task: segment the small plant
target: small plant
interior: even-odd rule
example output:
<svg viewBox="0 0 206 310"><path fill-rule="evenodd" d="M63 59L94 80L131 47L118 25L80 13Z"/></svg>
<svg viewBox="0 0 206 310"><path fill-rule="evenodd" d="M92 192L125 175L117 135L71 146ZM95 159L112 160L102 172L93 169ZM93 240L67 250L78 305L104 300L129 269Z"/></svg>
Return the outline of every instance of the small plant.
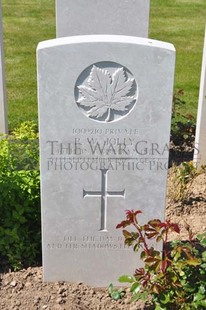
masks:
<svg viewBox="0 0 206 310"><path fill-rule="evenodd" d="M149 295L156 310L192 310L197 309L201 310L206 308L206 234L198 235L198 239L192 239L193 235L188 225L187 228L189 235L189 240L184 242L182 241L175 241L169 244L168 237L171 231L178 233L180 232L178 225L167 221L163 222L157 219L152 220L141 226L137 218L141 211L126 211L126 219L116 226L123 229L123 234L125 238L125 244L133 247L134 252L140 252L140 257L145 267L136 269L133 276L124 275L119 278L119 282L126 282L131 284L131 291L133 294L132 302L141 299L145 301ZM152 239L163 244L163 251L156 250L149 244ZM135 230L133 233L124 228L131 225Z"/></svg>
<svg viewBox="0 0 206 310"><path fill-rule="evenodd" d="M180 109L182 105L185 105L185 101L181 98L184 96L184 90L180 88L173 96L173 107L172 112L171 133L171 141L173 142L174 146L179 146L180 150L184 150L186 146L191 148L192 150L193 148L194 141L195 135L195 128L196 130L195 121L195 117L190 114L184 115L179 112L179 108Z"/></svg>
<svg viewBox="0 0 206 310"><path fill-rule="evenodd" d="M41 251L40 218L40 185L38 155L38 136L35 123L30 122L26 122L7 137L0 138L0 260L5 262L6 265L16 270L23 266L28 266L34 263Z"/></svg>
<svg viewBox="0 0 206 310"><path fill-rule="evenodd" d="M182 98L185 92L181 89L174 93L173 98L173 104L171 124L170 148L170 157L169 161L171 167L173 163L179 164L183 161L188 161L193 159L194 144L195 140L196 121L194 116L190 114L182 114L181 110L183 105L185 105L185 101Z"/></svg>
<svg viewBox="0 0 206 310"><path fill-rule="evenodd" d="M174 174L172 182L175 185L172 187L173 193L172 191L171 196L174 201L174 202L186 200L188 196L189 190L194 181L195 177L203 171L202 169L198 171L196 167L194 165L192 161L188 162L182 162L180 166L173 166L173 170Z"/></svg>
<svg viewBox="0 0 206 310"><path fill-rule="evenodd" d="M179 114L178 110L180 106L185 105L185 101L181 98L184 96L184 90L182 89L180 89L174 93L173 96L172 114L173 118L174 117Z"/></svg>
<svg viewBox="0 0 206 310"><path fill-rule="evenodd" d="M124 290L120 288L121 289L114 288L113 284L111 283L108 288L109 295L112 299L118 301L116 300L122 299L122 297L126 294L125 290Z"/></svg>

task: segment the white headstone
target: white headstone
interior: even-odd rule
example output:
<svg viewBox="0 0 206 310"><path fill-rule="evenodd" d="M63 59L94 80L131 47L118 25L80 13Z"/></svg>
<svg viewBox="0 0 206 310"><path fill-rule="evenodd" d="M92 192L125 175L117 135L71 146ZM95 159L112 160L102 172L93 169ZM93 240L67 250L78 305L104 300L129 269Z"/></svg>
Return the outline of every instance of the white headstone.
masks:
<svg viewBox="0 0 206 310"><path fill-rule="evenodd" d="M99 34L124 35L144 37L148 37L149 20L150 0L84 0L56 0L56 33L57 37L81 35Z"/></svg>
<svg viewBox="0 0 206 310"><path fill-rule="evenodd" d="M206 30L205 32L205 36L203 52L202 68L201 75L200 85L199 96L198 109L196 127L195 147L194 150L194 163L196 167L201 167L202 165L206 165Z"/></svg>
<svg viewBox="0 0 206 310"><path fill-rule="evenodd" d="M8 133L8 122L7 109L6 94L5 79L4 60L3 40L2 18L2 9L1 0L0 2L0 135L1 133L5 134Z"/></svg>
<svg viewBox="0 0 206 310"><path fill-rule="evenodd" d="M143 211L142 220L157 218L164 219L165 207L169 139L175 58L175 53L173 45L166 43L133 37L100 35L71 37L41 42L38 47L38 90L41 158L41 189L43 240L43 255L44 277L45 281L58 281L83 282L95 286L106 286L110 283L116 283L120 273L131 274L138 265L138 255L124 245L121 231L115 228L118 223L125 218L125 209L139 209Z"/></svg>

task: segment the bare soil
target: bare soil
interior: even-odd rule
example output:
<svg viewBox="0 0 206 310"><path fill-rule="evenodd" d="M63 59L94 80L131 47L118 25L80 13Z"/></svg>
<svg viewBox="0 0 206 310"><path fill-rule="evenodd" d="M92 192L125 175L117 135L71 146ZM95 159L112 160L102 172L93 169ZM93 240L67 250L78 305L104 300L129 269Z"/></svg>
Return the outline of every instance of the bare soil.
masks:
<svg viewBox="0 0 206 310"><path fill-rule="evenodd" d="M3 310L66 310L125 310L152 309L151 307L145 306L141 303L130 304L130 297L129 293L119 301L110 300L107 289L99 289L87 286L82 283L75 284L65 283L42 283L42 267L32 267L17 272L9 272L4 274L0 274L0 309ZM199 174L188 186L187 193L183 201L175 202L174 178L174 174L170 171L169 175L167 207L166 212L166 217L172 221L179 224L181 229L181 235L172 235L171 239L187 239L187 231L185 227L185 221L189 224L195 234L202 233L206 230L206 173Z"/></svg>

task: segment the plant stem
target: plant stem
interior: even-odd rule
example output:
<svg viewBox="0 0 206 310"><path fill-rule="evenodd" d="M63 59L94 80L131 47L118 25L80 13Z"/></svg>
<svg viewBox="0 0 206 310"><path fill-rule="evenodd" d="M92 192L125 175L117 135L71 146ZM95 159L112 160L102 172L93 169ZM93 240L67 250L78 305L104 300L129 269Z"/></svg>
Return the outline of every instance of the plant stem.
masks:
<svg viewBox="0 0 206 310"><path fill-rule="evenodd" d="M136 218L133 224L137 230L140 236L142 241L143 241L144 250L149 257L149 249L146 243L145 238L142 233L141 229L138 224L136 220Z"/></svg>

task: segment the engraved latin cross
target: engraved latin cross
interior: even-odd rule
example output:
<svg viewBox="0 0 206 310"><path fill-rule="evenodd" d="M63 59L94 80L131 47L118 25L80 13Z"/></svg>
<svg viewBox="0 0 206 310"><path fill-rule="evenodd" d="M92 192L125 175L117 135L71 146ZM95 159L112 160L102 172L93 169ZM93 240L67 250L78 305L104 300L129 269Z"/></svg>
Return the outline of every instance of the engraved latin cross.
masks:
<svg viewBox="0 0 206 310"><path fill-rule="evenodd" d="M107 198L110 197L121 197L125 198L125 190L119 191L108 191L107 186L107 181L108 169L100 169L101 173L101 190L99 191L87 191L83 189L83 198L90 197L100 197L101 199L101 218L100 231L107 231Z"/></svg>

